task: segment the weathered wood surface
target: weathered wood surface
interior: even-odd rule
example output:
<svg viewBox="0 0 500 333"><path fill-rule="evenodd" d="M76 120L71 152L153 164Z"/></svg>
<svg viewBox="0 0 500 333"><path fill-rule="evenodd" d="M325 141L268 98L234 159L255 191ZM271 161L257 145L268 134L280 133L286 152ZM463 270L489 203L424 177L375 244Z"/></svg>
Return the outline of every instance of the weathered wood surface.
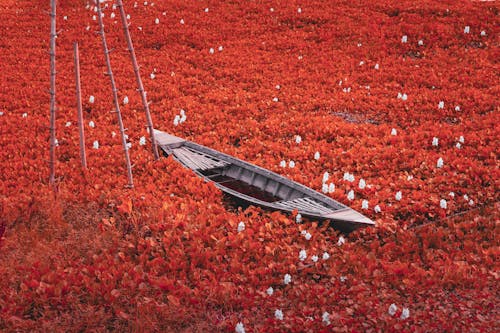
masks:
<svg viewBox="0 0 500 333"><path fill-rule="evenodd" d="M322 194L307 187L268 170L211 149L155 129L155 136L158 144L167 154L171 155L187 168L191 169L207 181L213 182L218 188L229 194L259 206L290 212L296 210L304 216L321 220L333 220L333 226L341 230L350 231L362 227L376 225L373 221L354 210ZM251 191L251 187L257 188L259 193L266 192L266 197L259 197L257 193ZM242 189L235 187L235 182L239 184L243 183L246 188Z"/></svg>

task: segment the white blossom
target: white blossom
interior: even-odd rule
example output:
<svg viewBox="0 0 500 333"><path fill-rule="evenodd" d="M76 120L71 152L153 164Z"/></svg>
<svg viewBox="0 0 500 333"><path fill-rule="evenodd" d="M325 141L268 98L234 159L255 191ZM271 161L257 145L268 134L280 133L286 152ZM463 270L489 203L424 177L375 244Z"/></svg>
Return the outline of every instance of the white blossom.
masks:
<svg viewBox="0 0 500 333"><path fill-rule="evenodd" d="M402 44L403 43L407 43L408 39L407 35L403 35L401 39Z"/></svg>
<svg viewBox="0 0 500 333"><path fill-rule="evenodd" d="M67 123L66 121L65 127L69 127L73 124L72 123L68 121Z"/></svg>
<svg viewBox="0 0 500 333"><path fill-rule="evenodd" d="M388 312L390 316L394 316L397 310L397 306L393 303L389 306Z"/></svg>
<svg viewBox="0 0 500 333"><path fill-rule="evenodd" d="M414 177L412 175L408 175L407 177L407 181L411 181Z"/></svg>
<svg viewBox="0 0 500 333"><path fill-rule="evenodd" d="M59 146L59 141L56 139L55 138L54 144L56 147Z"/></svg>
<svg viewBox="0 0 500 333"><path fill-rule="evenodd" d="M436 148L439 144L439 139L437 137L433 137L432 144L432 146L436 146Z"/></svg>
<svg viewBox="0 0 500 333"><path fill-rule="evenodd" d="M299 213L298 213L295 218L296 222L297 223L301 223L302 221L302 215Z"/></svg>
<svg viewBox="0 0 500 333"><path fill-rule="evenodd" d="M89 127L94 128L95 128L95 123L92 121L89 122Z"/></svg>
<svg viewBox="0 0 500 333"><path fill-rule="evenodd" d="M297 10L298 13L302 13L302 9L299 7Z"/></svg>
<svg viewBox="0 0 500 333"><path fill-rule="evenodd" d="M185 114L182 114L180 119L180 123L184 123L186 121L187 117Z"/></svg>
<svg viewBox="0 0 500 333"><path fill-rule="evenodd" d="M219 52L222 52L223 50L223 46L219 46L218 49Z"/></svg>
<svg viewBox="0 0 500 333"><path fill-rule="evenodd" d="M112 134L112 138L114 138L116 136L116 132L112 131L111 136Z"/></svg>
<svg viewBox="0 0 500 333"><path fill-rule="evenodd" d="M338 240L337 245L340 246L344 244L346 243L344 242L346 242L344 237L342 236L340 236Z"/></svg>
<svg viewBox="0 0 500 333"><path fill-rule="evenodd" d="M95 98L92 94L89 98L89 103L93 104L95 102Z"/></svg>
<svg viewBox="0 0 500 333"><path fill-rule="evenodd" d="M278 90L282 89L281 88L281 86L279 84L274 87Z"/></svg>
<svg viewBox="0 0 500 333"><path fill-rule="evenodd" d="M354 182L355 178L354 175L349 173L350 172L345 172L343 177L343 181L344 180L351 182Z"/></svg>
<svg viewBox="0 0 500 333"><path fill-rule="evenodd" d="M306 240L310 240L312 237L312 235L308 232L306 232L306 234L304 236Z"/></svg>
<svg viewBox="0 0 500 333"><path fill-rule="evenodd" d="M276 310L275 311L275 318L279 320L283 320L283 314L282 310L278 309Z"/></svg>
<svg viewBox="0 0 500 333"><path fill-rule="evenodd" d="M287 285L292 281L292 278L290 274L285 274L284 277L284 284Z"/></svg>
<svg viewBox="0 0 500 333"><path fill-rule="evenodd" d="M242 322L238 322L235 328L235 333L245 333L245 329L243 324Z"/></svg>
<svg viewBox="0 0 500 333"><path fill-rule="evenodd" d="M327 172L326 172L323 174L322 183L326 183L328 181L329 177L329 173Z"/></svg>
<svg viewBox="0 0 500 333"><path fill-rule="evenodd" d="M130 149L132 147L132 143L128 142L127 144L126 142L126 149Z"/></svg>
<svg viewBox="0 0 500 333"><path fill-rule="evenodd" d="M395 196L395 198L398 202L399 201L402 199L402 192L400 191L398 191Z"/></svg>
<svg viewBox="0 0 500 333"><path fill-rule="evenodd" d="M302 142L302 139L300 135L296 135L295 137L295 141L298 145L299 144Z"/></svg>
<svg viewBox="0 0 500 333"><path fill-rule="evenodd" d="M285 160L281 160L279 165L281 166L279 167L285 168L286 166L286 161Z"/></svg>
<svg viewBox="0 0 500 333"><path fill-rule="evenodd" d="M445 199L441 199L440 202L440 207L443 209L447 209L447 201Z"/></svg>
<svg viewBox="0 0 500 333"><path fill-rule="evenodd" d="M300 251L299 254L299 259L300 261L304 261L307 257L306 249L305 251L304 249Z"/></svg>
<svg viewBox="0 0 500 333"><path fill-rule="evenodd" d="M174 126L178 126L180 122L180 116L178 115L176 115L173 122L174 124Z"/></svg>
<svg viewBox="0 0 500 333"><path fill-rule="evenodd" d="M324 183L322 185L322 192L326 194L327 192L328 194L329 188L328 184Z"/></svg>
<svg viewBox="0 0 500 333"><path fill-rule="evenodd" d="M358 187L361 189L364 189L366 187L366 183L364 179L361 178L359 181Z"/></svg>
<svg viewBox="0 0 500 333"><path fill-rule="evenodd" d="M440 157L437 162L436 167L438 168L442 168L444 164L444 162L442 158Z"/></svg>
<svg viewBox="0 0 500 333"><path fill-rule="evenodd" d="M484 36L482 37L486 36L486 32L484 29L482 32L481 30L480 36Z"/></svg>
<svg viewBox="0 0 500 333"><path fill-rule="evenodd" d="M418 43L419 46L423 46L424 44L423 40L419 40Z"/></svg>
<svg viewBox="0 0 500 333"><path fill-rule="evenodd" d="M273 102L277 102L280 100L276 97L274 97L273 100Z"/></svg>
<svg viewBox="0 0 500 333"><path fill-rule="evenodd" d="M394 128L392 128L391 133L392 136L396 136L397 134L397 130Z"/></svg>
<svg viewBox="0 0 500 333"><path fill-rule="evenodd" d="M130 14L129 13L126 17L127 20L130 20L131 18Z"/></svg>
<svg viewBox="0 0 500 333"><path fill-rule="evenodd" d="M462 143L464 143L464 136L460 136L459 138L459 142Z"/></svg>
<svg viewBox="0 0 500 333"><path fill-rule="evenodd" d="M93 142L93 149L99 149L99 143L97 140Z"/></svg>
<svg viewBox="0 0 500 333"><path fill-rule="evenodd" d="M469 200L469 198L467 194L463 194L465 195L463 197L465 201Z"/></svg>
<svg viewBox="0 0 500 333"><path fill-rule="evenodd" d="M449 195L450 196L454 198L455 197L455 193L454 192L450 192Z"/></svg>
<svg viewBox="0 0 500 333"><path fill-rule="evenodd" d="M159 18L156 18L155 20L155 24L159 24L160 20L159 22Z"/></svg>
<svg viewBox="0 0 500 333"><path fill-rule="evenodd" d="M215 50L212 48L210 48L209 51L210 54L214 54Z"/></svg>
<svg viewBox="0 0 500 333"><path fill-rule="evenodd" d="M367 210L369 208L369 204L368 200L364 199L362 202L362 208L363 210Z"/></svg>
<svg viewBox="0 0 500 333"><path fill-rule="evenodd" d="M461 143L459 142L457 142L455 146L457 149L461 149Z"/></svg>
<svg viewBox="0 0 500 333"><path fill-rule="evenodd" d="M150 76L151 79L155 79L155 74L153 73L151 73Z"/></svg>
<svg viewBox="0 0 500 333"><path fill-rule="evenodd" d="M180 24L184 25L185 23L184 19L181 19L180 22Z"/></svg>
<svg viewBox="0 0 500 333"><path fill-rule="evenodd" d="M381 209L379 205L376 205L374 208L374 212L376 213L380 213L381 211Z"/></svg>
<svg viewBox="0 0 500 333"><path fill-rule="evenodd" d="M375 70L379 70L379 65L377 62L374 67Z"/></svg>
<svg viewBox="0 0 500 333"><path fill-rule="evenodd" d="M273 12L274 12L274 8L270 8L270 11Z"/></svg>
<svg viewBox="0 0 500 333"><path fill-rule="evenodd" d="M313 262L317 262L319 258L318 257L317 255L313 255L311 258L311 259Z"/></svg>
<svg viewBox="0 0 500 333"><path fill-rule="evenodd" d="M125 105L129 103L129 99L128 96L125 96L123 100L123 104Z"/></svg>
<svg viewBox="0 0 500 333"><path fill-rule="evenodd" d="M455 106L455 111L460 111L461 109L459 105Z"/></svg>
<svg viewBox="0 0 500 333"><path fill-rule="evenodd" d="M269 296L273 295L274 291L273 287L269 287L266 291L266 292Z"/></svg>
<svg viewBox="0 0 500 333"><path fill-rule="evenodd" d="M141 136L139 141L139 145L143 146L146 145L146 138L143 136Z"/></svg>
<svg viewBox="0 0 500 333"><path fill-rule="evenodd" d="M351 201L354 199L354 191L352 190L350 190L347 195L347 199Z"/></svg>
<svg viewBox="0 0 500 333"><path fill-rule="evenodd" d="M314 157L315 160L319 160L320 158L320 154L317 150L317 152L315 152Z"/></svg>
<svg viewBox="0 0 500 333"><path fill-rule="evenodd" d="M207 13L209 12L209 8L208 7L204 9L204 12Z"/></svg>
<svg viewBox="0 0 500 333"><path fill-rule="evenodd" d="M408 98L407 94L405 93L403 93L401 99L404 101L406 101Z"/></svg>
<svg viewBox="0 0 500 333"><path fill-rule="evenodd" d="M294 168L295 167L295 163L292 159L290 162L289 160L289 168Z"/></svg>
<svg viewBox="0 0 500 333"><path fill-rule="evenodd" d="M470 26L465 26L464 30L464 34L469 34L470 32Z"/></svg>
<svg viewBox="0 0 500 333"><path fill-rule="evenodd" d="M403 308L402 312L400 316L401 321L402 320L406 320L405 319L409 318L410 314L410 312L408 308Z"/></svg>
<svg viewBox="0 0 500 333"><path fill-rule="evenodd" d="M112 14L111 12L110 18L113 19L114 19L116 15L115 15L114 11Z"/></svg>
<svg viewBox="0 0 500 333"><path fill-rule="evenodd" d="M334 193L335 191L335 185L334 183L330 183L328 189L328 193Z"/></svg>
<svg viewBox="0 0 500 333"><path fill-rule="evenodd" d="M473 199L469 200L469 205L472 206L474 205L474 201L472 200Z"/></svg>
<svg viewBox="0 0 500 333"><path fill-rule="evenodd" d="M438 109L444 109L444 101L440 101L438 105Z"/></svg>
<svg viewBox="0 0 500 333"><path fill-rule="evenodd" d="M329 313L325 311L322 315L322 321L325 325L329 325L331 324L329 316L331 315Z"/></svg>
<svg viewBox="0 0 500 333"><path fill-rule="evenodd" d="M237 228L238 233L239 233L245 230L245 223L242 221L240 221Z"/></svg>
<svg viewBox="0 0 500 333"><path fill-rule="evenodd" d="M347 277L345 276L340 276L340 278L339 278L341 282L345 282L347 279Z"/></svg>
<svg viewBox="0 0 500 333"><path fill-rule="evenodd" d="M330 255L326 252L324 252L322 256L323 261L324 260L328 260L330 257Z"/></svg>

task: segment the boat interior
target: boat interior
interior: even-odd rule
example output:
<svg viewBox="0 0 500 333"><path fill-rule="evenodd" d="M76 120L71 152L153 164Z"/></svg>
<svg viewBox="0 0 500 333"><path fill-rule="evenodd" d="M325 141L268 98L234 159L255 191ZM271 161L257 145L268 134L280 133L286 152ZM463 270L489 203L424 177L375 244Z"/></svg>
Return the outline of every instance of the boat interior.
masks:
<svg viewBox="0 0 500 333"><path fill-rule="evenodd" d="M249 168L242 167L238 165L231 163L187 146L171 149L170 153L179 161L186 166L194 170L207 179L214 182L220 187L224 187L237 193L249 197L285 210L292 210L297 209L302 212L306 212L316 215L326 215L337 209L312 197L307 195L304 191L274 179ZM339 208L344 208L339 205Z"/></svg>

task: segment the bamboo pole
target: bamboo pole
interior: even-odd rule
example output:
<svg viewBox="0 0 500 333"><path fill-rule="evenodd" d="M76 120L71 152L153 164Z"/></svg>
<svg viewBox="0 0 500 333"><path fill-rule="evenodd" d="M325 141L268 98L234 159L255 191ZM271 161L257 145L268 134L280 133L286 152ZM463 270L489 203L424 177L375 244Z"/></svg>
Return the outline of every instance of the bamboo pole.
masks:
<svg viewBox="0 0 500 333"><path fill-rule="evenodd" d="M76 91L77 107L77 111L79 134L80 151L82 167L85 169L87 168L87 165L85 149L85 139L83 122L82 107L81 91L80 72L79 51L78 44L76 41L74 44L74 59L75 73Z"/></svg>
<svg viewBox="0 0 500 333"><path fill-rule="evenodd" d="M50 111L50 151L49 168L50 172L49 181L51 184L55 184L55 154L56 138L55 134L56 126L55 122L56 116L56 0L51 0L51 9L50 16L51 20L50 41Z"/></svg>
<svg viewBox="0 0 500 333"><path fill-rule="evenodd" d="M107 46L106 38L105 34L101 8L99 0L95 1L97 8L98 18L101 38L108 72L112 89L113 97L115 108L115 112L117 116L118 123L121 135L122 142L126 163L128 178L128 187L134 187L133 182L132 169L125 135L125 131L120 110L119 102L118 98L116 85L112 71L110 59L109 54L110 52Z"/></svg>
<svg viewBox="0 0 500 333"><path fill-rule="evenodd" d="M153 129L154 129L151 114L149 108L149 102L148 104L146 93L144 89L135 53L133 45L128 26L126 15L123 6L122 0L117 0L117 6L119 9L124 32L125 37L127 42L128 48L133 66L137 84L139 93L140 93L146 117L147 122L147 126L150 136L154 158L156 161L159 157L156 140Z"/></svg>

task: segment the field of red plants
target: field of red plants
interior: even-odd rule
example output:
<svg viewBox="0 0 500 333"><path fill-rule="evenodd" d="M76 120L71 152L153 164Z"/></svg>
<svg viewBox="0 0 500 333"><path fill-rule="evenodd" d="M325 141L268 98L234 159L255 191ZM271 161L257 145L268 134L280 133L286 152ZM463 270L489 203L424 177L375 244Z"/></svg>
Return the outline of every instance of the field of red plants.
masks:
<svg viewBox="0 0 500 333"><path fill-rule="evenodd" d="M103 1L104 22L132 159L135 188L127 188L125 163L103 52L93 2L84 0L59 0L57 10L57 111L56 186L49 185L49 1L3 0L0 8L0 331L274 332L496 332L500 331L499 302L498 227L500 214L499 123L499 6L497 1L380 0L374 1L265 0L259 1L123 1L156 128L255 163L322 192L325 171L336 190L326 194L377 221L377 226L346 235L315 221L296 222L295 217L254 208L236 208L212 185L204 182L170 158L153 159L143 110L118 13L111 1ZM88 170L82 170L79 151L73 57L74 41L79 42ZM183 109L186 121L173 123Z"/></svg>

